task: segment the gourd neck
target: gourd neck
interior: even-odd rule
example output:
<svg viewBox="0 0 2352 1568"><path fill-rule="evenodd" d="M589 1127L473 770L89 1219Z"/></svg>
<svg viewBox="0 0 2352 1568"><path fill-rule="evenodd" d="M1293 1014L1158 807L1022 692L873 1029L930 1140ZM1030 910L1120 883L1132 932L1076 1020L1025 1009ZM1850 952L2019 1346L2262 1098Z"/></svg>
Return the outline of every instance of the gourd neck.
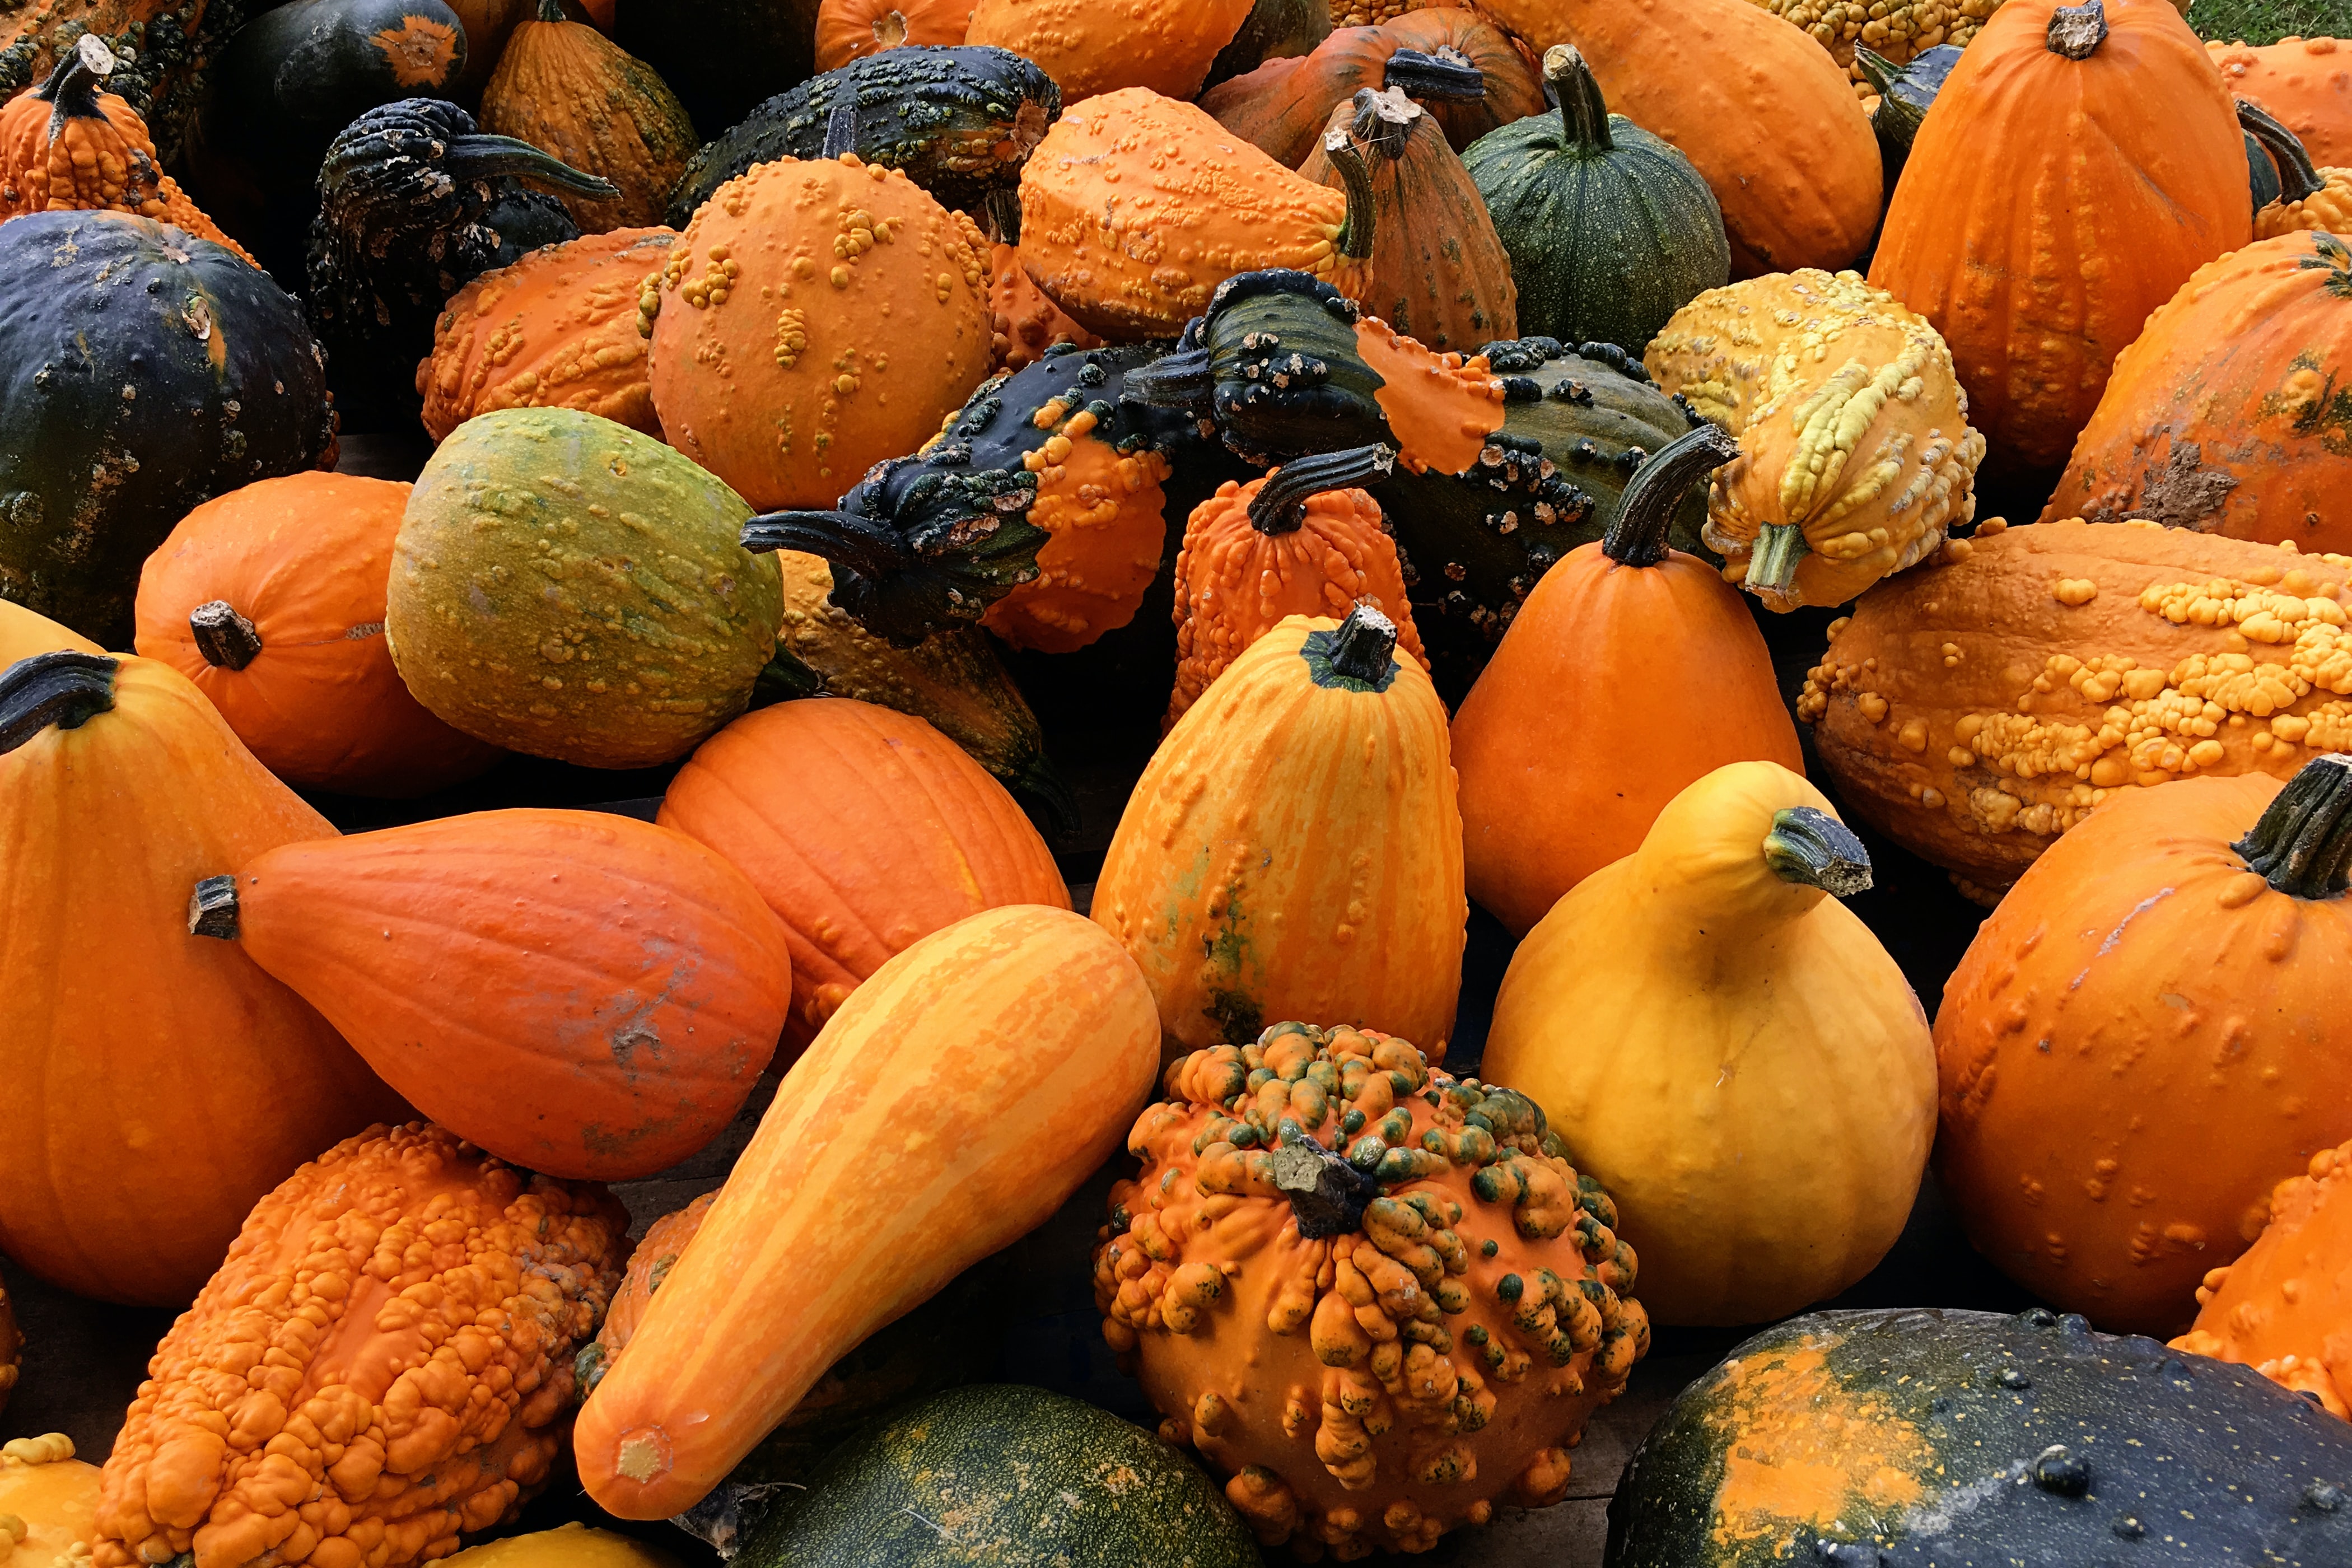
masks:
<svg viewBox="0 0 2352 1568"><path fill-rule="evenodd" d="M1361 88L1352 97L1352 119L1346 128L1334 128L1326 133L1327 155L1334 136L1351 140L1359 148L1393 163L1404 158L1414 132L1424 121L1424 111L1401 90L1393 88L1380 91Z"/></svg>
<svg viewBox="0 0 2352 1568"><path fill-rule="evenodd" d="M2281 177L2282 203L2291 205L2308 198L2325 189L2325 183L2303 143L2292 130L2257 105L2242 99L2235 100L2237 119L2242 129L2253 136L2276 164Z"/></svg>
<svg viewBox="0 0 2352 1568"><path fill-rule="evenodd" d="M2074 61L2088 60L2098 49L2109 34L2103 0L2088 0L2079 6L2061 6L2054 10L2047 26L2044 38L2049 51Z"/></svg>
<svg viewBox="0 0 2352 1568"><path fill-rule="evenodd" d="M48 140L54 143L69 120L102 120L106 117L98 95L119 62L101 38L94 34L85 34L52 73L35 97L53 104L47 132Z"/></svg>
<svg viewBox="0 0 2352 1568"><path fill-rule="evenodd" d="M115 680L121 663L110 656L63 650L27 657L0 672L0 754L12 752L47 729L74 730L115 706Z"/></svg>
<svg viewBox="0 0 2352 1568"><path fill-rule="evenodd" d="M1310 631L1300 650L1313 683L1320 688L1373 694L1385 692L1392 683L1399 667L1394 654L1398 635L1394 623L1376 606L1359 602L1336 629Z"/></svg>
<svg viewBox="0 0 2352 1568"><path fill-rule="evenodd" d="M1775 877L1785 883L1819 889L1835 897L1847 898L1871 888L1874 874L1866 849L1856 835L1835 818L1811 806L1796 806L1775 812L1771 829L1763 841L1764 862Z"/></svg>
<svg viewBox="0 0 2352 1568"><path fill-rule="evenodd" d="M1361 261L1371 256L1376 228L1376 197L1369 167L1344 127L1335 127L1326 132L1323 142L1325 153L1340 176L1346 197L1346 214L1336 248L1351 261Z"/></svg>
<svg viewBox="0 0 2352 1568"><path fill-rule="evenodd" d="M1655 566L1667 557L1670 527L1688 489L1738 455L1738 441L1711 423L1696 427L1651 456L1635 473L1601 542L1602 553L1617 564L1637 567Z"/></svg>
<svg viewBox="0 0 2352 1568"><path fill-rule="evenodd" d="M199 651L209 666L240 671L248 667L264 648L257 626L226 601L215 600L197 606L189 616L190 630Z"/></svg>
<svg viewBox="0 0 2352 1568"><path fill-rule="evenodd" d="M1547 49L1543 58L1543 74L1559 100L1566 148L1592 157L1614 149L1606 100L1581 52L1572 46L1558 45Z"/></svg>
<svg viewBox="0 0 2352 1568"><path fill-rule="evenodd" d="M1294 532L1303 525L1311 501L1317 495L1384 479L1391 472L1396 455L1394 449L1381 444L1294 460L1266 477L1247 507L1251 526L1261 534L1277 536Z"/></svg>
<svg viewBox="0 0 2352 1568"><path fill-rule="evenodd" d="M1487 89L1483 72L1463 53L1450 45L1430 53L1406 48L1396 49L1387 63L1383 86L1418 100L1473 101L1484 99Z"/></svg>
<svg viewBox="0 0 2352 1568"><path fill-rule="evenodd" d="M2352 881L2352 756L2326 753L2305 764L2273 798L2253 827L2231 847L2275 890L2305 900L2321 901L2340 898Z"/></svg>

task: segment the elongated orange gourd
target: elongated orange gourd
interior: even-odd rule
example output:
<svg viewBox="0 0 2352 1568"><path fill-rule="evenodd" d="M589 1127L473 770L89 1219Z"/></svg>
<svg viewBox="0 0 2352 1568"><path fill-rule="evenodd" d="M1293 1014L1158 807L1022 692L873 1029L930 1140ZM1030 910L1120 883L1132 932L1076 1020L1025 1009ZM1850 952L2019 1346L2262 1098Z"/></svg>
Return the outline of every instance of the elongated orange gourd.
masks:
<svg viewBox="0 0 2352 1568"><path fill-rule="evenodd" d="M581 1478L596 1503L625 1519L666 1519L695 1504L767 1434L843 1352L932 1295L957 1274L1044 1222L1115 1149L1148 1091L1158 1058L1159 1026L1149 987L1118 944L1073 912L1026 906L986 911L926 938L891 960L851 996L789 1075L714 1206L584 1407L573 1437Z"/></svg>

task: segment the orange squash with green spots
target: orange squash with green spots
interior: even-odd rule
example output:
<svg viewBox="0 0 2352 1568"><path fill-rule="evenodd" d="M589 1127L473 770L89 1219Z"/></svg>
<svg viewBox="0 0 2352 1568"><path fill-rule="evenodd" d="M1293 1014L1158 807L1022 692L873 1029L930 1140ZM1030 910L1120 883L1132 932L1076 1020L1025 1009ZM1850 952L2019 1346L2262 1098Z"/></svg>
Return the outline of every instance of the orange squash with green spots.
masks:
<svg viewBox="0 0 2352 1568"><path fill-rule="evenodd" d="M2352 1201L2346 1197L2352 1163L2352 1143L2313 1154L2305 1173L2281 1182L2271 1194L2267 1226L2253 1245L2234 1262L2210 1271L2197 1290L2198 1318L2189 1332L2170 1343L2191 1353L2247 1364L2284 1387L2315 1400L2337 1418L2352 1419L2352 1342L2347 1342L2342 1323L2352 1308L2352 1278L2341 1264L2352 1252Z"/></svg>

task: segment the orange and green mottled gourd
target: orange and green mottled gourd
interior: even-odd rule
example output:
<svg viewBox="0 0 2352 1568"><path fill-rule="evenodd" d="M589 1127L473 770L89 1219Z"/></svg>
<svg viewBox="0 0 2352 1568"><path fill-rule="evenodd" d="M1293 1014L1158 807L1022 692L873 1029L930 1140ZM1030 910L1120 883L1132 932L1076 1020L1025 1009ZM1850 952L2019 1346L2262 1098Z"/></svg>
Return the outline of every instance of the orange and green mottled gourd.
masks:
<svg viewBox="0 0 2352 1568"><path fill-rule="evenodd" d="M643 1542L575 1521L551 1530L508 1538L464 1551L443 1561L451 1568L677 1568L677 1559Z"/></svg>
<svg viewBox="0 0 2352 1568"><path fill-rule="evenodd" d="M1481 1072L1544 1105L1555 1133L1622 1208L1622 1233L1641 1256L1643 1301L1658 1322L1725 1326L1769 1321L1840 1293L1873 1269L1896 1241L1912 1210L1936 1124L1936 1063L1927 1019L1896 963L1840 900L1870 887L1871 867L1864 847L1804 778L1771 762L1738 762L1708 773L1666 805L1636 851L1580 882L1518 945L1497 998Z"/></svg>
<svg viewBox="0 0 2352 1568"><path fill-rule="evenodd" d="M514 137L547 152L572 168L612 182L620 195L603 200L568 194L559 196L585 234L661 224L669 193L701 144L684 107L651 67L625 51L590 24L566 19L561 0L539 0L536 14L515 26L482 93L480 126L488 133Z"/></svg>
<svg viewBox="0 0 2352 1568"><path fill-rule="evenodd" d="M18 1438L0 1446L0 1539L13 1543L0 1550L0 1562L11 1568L74 1568L90 1563L101 1477L99 1468L75 1458L75 1444L68 1435L54 1432L40 1436Z"/></svg>
<svg viewBox="0 0 2352 1568"><path fill-rule="evenodd" d="M787 1013L792 982L786 935L754 888L721 857L680 833L609 813L519 808L470 814L271 851L198 882L187 915L192 932L235 942L256 963L310 1000L416 1108L499 1158L570 1179L625 1180L646 1177L698 1150L735 1115L770 1059Z"/></svg>
<svg viewBox="0 0 2352 1568"><path fill-rule="evenodd" d="M2352 1419L2352 1337L2344 1323L2352 1303L2352 1273L2344 1266L2352 1254L2352 1201L2347 1201L2347 1173L2352 1172L2352 1144L2313 1154L2305 1174L2281 1181L2271 1194L2267 1224L2254 1244L2235 1261L2210 1271L2196 1291L2198 1316L2189 1333L2171 1342L2173 1349L2249 1365L2292 1391L2315 1400L2338 1418Z"/></svg>
<svg viewBox="0 0 2352 1568"><path fill-rule="evenodd" d="M2142 517L2180 529L2320 551L2352 551L2352 448L2341 389L2352 376L2352 250L2332 232L2294 232L2262 239L2208 264L2151 316L2138 339L2119 356L2098 406L2075 444L2043 521L2078 516L2105 523Z"/></svg>
<svg viewBox="0 0 2352 1568"><path fill-rule="evenodd" d="M68 650L36 655L0 672L0 1120L46 1133L0 1140L0 1248L31 1273L84 1297L162 1307L184 1305L219 1260L251 1203L324 1144L403 1108L313 1008L236 951L189 938L184 926L186 887L194 878L297 840L332 839L336 830L258 764L198 690L167 665Z"/></svg>
<svg viewBox="0 0 2352 1568"><path fill-rule="evenodd" d="M1339 192L1298 174L1234 137L1200 109L1139 87L1075 102L1046 133L1024 167L1021 183L1023 258L1040 288L1076 321L1114 341L1172 335L1206 308L1216 285L1236 273L1281 267L1310 273L1356 299L1369 289L1376 219L1366 192Z"/></svg>
<svg viewBox="0 0 2352 1568"><path fill-rule="evenodd" d="M1361 1027L1415 1032L1440 1060L1454 1023L1466 919L1460 820L1442 705L1417 659L1398 656L1395 623L1360 602L1343 620L1292 615L1257 638L1169 731L1129 800L1095 887L1092 916L1136 957L1155 994L1170 1056L1254 1036L1271 1019L1321 1016Z"/></svg>
<svg viewBox="0 0 2352 1568"><path fill-rule="evenodd" d="M1666 547L1667 531L1684 492L1737 453L1731 437L1703 426L1655 453L1637 472L1604 539L1575 549L1543 574L1456 714L1450 732L1465 830L1465 868L1469 897L1522 935L1582 879L1638 848L1660 813L1684 789L1727 763L1761 759L1802 773L1801 752L1774 679L1769 651L1739 596L1706 561Z"/></svg>
<svg viewBox="0 0 2352 1568"><path fill-rule="evenodd" d="M1147 1108L1128 1138L1140 1171L1115 1185L1093 1268L1104 1335L1165 1415L1161 1436L1194 1447L1264 1544L1349 1562L1376 1551L1428 1552L1448 1530L1488 1522L1497 1506L1549 1507L1567 1492L1574 1447L1591 1412L1615 1399L1651 1340L1632 1250L1614 1233L1618 1212L1597 1183L1576 1170L1536 1103L1511 1090L1437 1072L1410 1043L1375 1031L1278 1023L1252 1043L1195 1051L1167 1070L1167 1101Z"/></svg>
<svg viewBox="0 0 2352 1568"><path fill-rule="evenodd" d="M417 704L394 667L383 632L392 552L411 488L406 484L322 471L261 480L197 506L144 563L136 601L141 655L170 664L196 684L262 763L290 784L358 795L415 797L478 776L505 753L449 727Z"/></svg>
<svg viewBox="0 0 2352 1568"><path fill-rule="evenodd" d="M1982 926L1947 985L1935 1028L1942 1089L1937 1175L1977 1250L2042 1300L2116 1331L2178 1333L2197 1308L2191 1293L2210 1269L2232 1260L2262 1233L2273 1187L2352 1128L2352 1042L2338 1026L2340 979L2352 961L2352 902L2344 896L2352 834L2352 758L2315 758L2284 785L2257 773L2118 794L2034 862Z"/></svg>
<svg viewBox="0 0 2352 1568"><path fill-rule="evenodd" d="M2352 167L2352 42L2328 37L2289 37L2264 47L2210 40L2204 46L2229 91L2237 99L2253 101L2284 122L2297 136L2317 164Z"/></svg>
<svg viewBox="0 0 2352 1568"><path fill-rule="evenodd" d="M965 43L974 0L822 0L815 14L814 68L818 73L832 71L856 58L902 47L954 46Z"/></svg>
<svg viewBox="0 0 2352 1568"><path fill-rule="evenodd" d="M1700 295L1671 318L1648 347L1644 363L1664 392L1685 397L1699 414L1738 437L1740 452L1711 481L1703 541L1727 557L1726 575L1776 611L1846 603L1881 579L1924 560L1975 516L1974 477L1986 450L1986 438L1969 426L1969 403L1946 343L1926 320L1854 273L1809 270L1745 280Z"/></svg>
<svg viewBox="0 0 2352 1568"><path fill-rule="evenodd" d="M797 1055L861 983L916 941L986 909L1022 904L1069 907L1067 891L1044 839L1005 790L954 743L921 719L852 700L790 701L744 715L702 745L669 785L656 821L709 847L743 872L782 923L792 955L793 1005L783 1035L787 1055Z"/></svg>
<svg viewBox="0 0 2352 1568"><path fill-rule="evenodd" d="M666 438L760 509L831 507L873 464L919 448L992 368L994 338L988 293L988 244L968 216L949 211L903 174L846 155L837 159L777 159L726 183L696 214L647 290L653 398Z"/></svg>
<svg viewBox="0 0 2352 1568"><path fill-rule="evenodd" d="M1226 481L1191 514L1176 566L1177 674L1162 733L1184 715L1222 672L1255 641L1292 615L1343 617L1359 603L1370 604L1395 622L1399 647L1427 669L1403 583L1402 563L1376 502L1356 485L1377 481L1391 472L1394 452L1378 446L1296 461L1246 484Z"/></svg>
<svg viewBox="0 0 2352 1568"><path fill-rule="evenodd" d="M2010 0L1987 24L1953 68L1915 140L1870 266L1869 279L1931 322L1949 345L1975 420L2000 462L2026 468L2058 465L2095 410L2116 358L2199 267L2246 244L2252 234L2244 143L2230 96L2187 23L2167 0L2094 0L2068 8L2045 0Z"/></svg>
<svg viewBox="0 0 2352 1568"><path fill-rule="evenodd" d="M850 997L789 1074L695 1238L653 1297L635 1334L591 1394L573 1438L581 1479L597 1504L625 1519L667 1519L703 1498L848 1350L936 1293L960 1272L1042 1224L1114 1150L1152 1080L1160 1032L1148 985L1118 945L1069 910L1024 906L984 911L923 939L886 963Z"/></svg>
<svg viewBox="0 0 2352 1568"><path fill-rule="evenodd" d="M436 322L432 353L416 369L425 428L436 443L476 416L504 408L557 406L583 410L658 437L662 430L653 406L640 305L646 278L664 267L677 236L659 227L614 229L530 251L516 262L475 278L452 296Z"/></svg>
<svg viewBox="0 0 2352 1568"><path fill-rule="evenodd" d="M1124 89L1141 89L1179 100L1190 100L1200 91L1210 67L1252 14L1254 0L974 0L962 43L1002 47L1037 62L1054 79L1066 104Z"/></svg>
<svg viewBox="0 0 2352 1568"><path fill-rule="evenodd" d="M513 1169L427 1122L352 1137L304 1165L257 1205L212 1281L161 1342L104 1467L94 1568L186 1562L227 1568L267 1563L292 1568L404 1568L455 1552L459 1537L510 1522L559 1464L574 1405L573 1350L592 1338L627 1257L627 1213L604 1189Z"/></svg>

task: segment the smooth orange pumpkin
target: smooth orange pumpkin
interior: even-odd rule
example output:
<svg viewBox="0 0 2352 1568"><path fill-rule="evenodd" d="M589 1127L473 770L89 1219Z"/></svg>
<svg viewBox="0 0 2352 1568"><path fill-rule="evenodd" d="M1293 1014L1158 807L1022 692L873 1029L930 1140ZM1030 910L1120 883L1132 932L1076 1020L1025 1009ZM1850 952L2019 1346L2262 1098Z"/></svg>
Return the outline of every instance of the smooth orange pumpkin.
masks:
<svg viewBox="0 0 2352 1568"><path fill-rule="evenodd" d="M2249 1365L2290 1390L2315 1400L2338 1418L2352 1419L2352 1338L2344 1327L2352 1300L2352 1142L2313 1154L2305 1173L2282 1181L2271 1194L2267 1224L2256 1242L2234 1262L2210 1271L2197 1289L2198 1316L2189 1333L2171 1342L2173 1349Z"/></svg>
<svg viewBox="0 0 2352 1568"><path fill-rule="evenodd" d="M815 16L814 67L819 73L836 69L852 60L896 47L910 46L954 46L965 43L974 0L822 0Z"/></svg>
<svg viewBox="0 0 2352 1568"><path fill-rule="evenodd" d="M2253 101L2286 124L2302 142L2315 163L2352 167L2352 42L2328 37L2290 37L2263 47L2239 43L2208 42L2204 47L2232 97Z"/></svg>
<svg viewBox="0 0 2352 1568"><path fill-rule="evenodd" d="M974 0L962 43L1003 47L1034 61L1054 79L1066 105L1121 89L1140 88L1178 100L1191 100L1200 90L1212 63L1249 18L1255 0L1124 0L1114 5L1089 0Z"/></svg>

